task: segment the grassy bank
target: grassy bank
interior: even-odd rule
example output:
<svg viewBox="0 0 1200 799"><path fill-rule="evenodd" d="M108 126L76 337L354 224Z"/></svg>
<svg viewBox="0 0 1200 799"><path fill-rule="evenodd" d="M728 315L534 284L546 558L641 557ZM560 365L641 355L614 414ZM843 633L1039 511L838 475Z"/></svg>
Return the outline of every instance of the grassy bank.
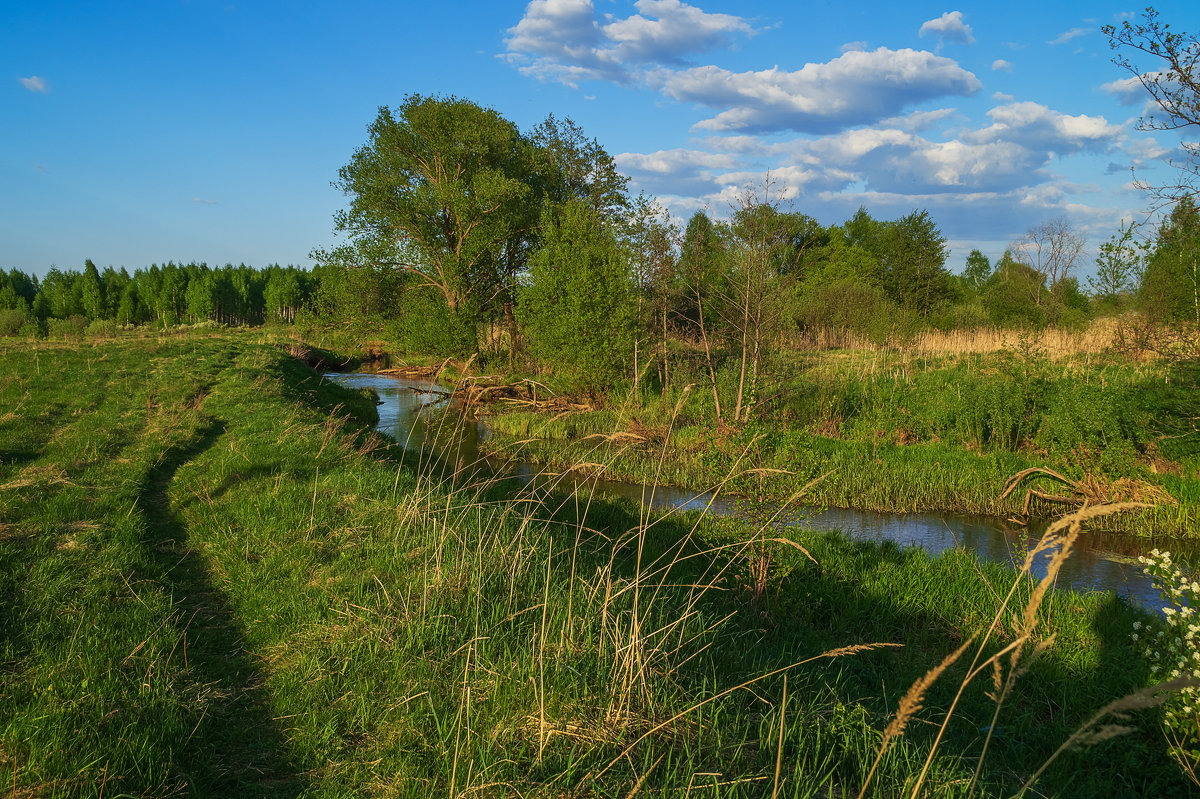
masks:
<svg viewBox="0 0 1200 799"><path fill-rule="evenodd" d="M252 336L199 335L53 347L9 347L0 354L0 782L16 795L483 796L847 796L863 786L884 732L909 686L993 619L1014 575L955 552L941 558L822 536L771 542L750 527L683 515L646 520L635 506L572 495L529 496L507 485L441 481L362 431L374 411L369 398L334 387L281 348ZM969 686L936 751L932 741L969 661L952 664L923 698L924 708L881 761L866 795L892 798L912 786L932 750L926 795L965 796L987 733L992 734L977 796L1009 794L1102 704L1146 684L1148 670L1129 637L1134 620L1150 621L1111 596L1062 594L1040 605L1038 633L1057 639L1018 681L993 725L988 674ZM1189 785L1170 758L1152 710L1132 734L1059 756L1037 785L1050 796L1186 796ZM984 656L1020 639L1019 625L1003 614ZM1033 586L1020 581L1011 607L1023 609Z"/></svg>
<svg viewBox="0 0 1200 799"><path fill-rule="evenodd" d="M691 489L707 489L733 472L755 470L733 481L729 488L753 496L787 497L814 477L829 474L810 494L814 503L895 512L932 510L1005 516L1018 515L1024 503L1025 487L1070 495L1070 488L1048 481L1030 484L1004 498L1001 497L1006 478L1032 466L1050 467L1092 492L1092 499L1152 501L1154 511L1124 514L1104 521L1111 528L1145 535L1194 536L1200 530L1200 369L1194 364L1136 362L1111 354L1067 354L1051 359L1038 349L1000 350L992 353L900 354L892 351L853 350L786 353L787 365L775 368L783 376L765 387L750 424L723 427L702 375L677 374L668 389L609 397L606 408L572 415L535 413L516 405L490 405L485 411L497 437L490 443L494 450L561 467L603 463L606 475L629 480L661 479ZM1059 510L1034 501L1034 514Z"/></svg>

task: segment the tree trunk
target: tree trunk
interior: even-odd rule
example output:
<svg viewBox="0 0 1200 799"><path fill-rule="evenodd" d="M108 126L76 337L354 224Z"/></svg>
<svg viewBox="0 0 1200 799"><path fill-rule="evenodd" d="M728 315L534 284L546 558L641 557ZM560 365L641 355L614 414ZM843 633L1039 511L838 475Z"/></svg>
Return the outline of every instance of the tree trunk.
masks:
<svg viewBox="0 0 1200 799"><path fill-rule="evenodd" d="M719 422L722 417L722 413L717 381L709 342L704 321L702 298L697 290L697 304L699 320L699 327L705 350L705 358L713 395L716 417Z"/></svg>

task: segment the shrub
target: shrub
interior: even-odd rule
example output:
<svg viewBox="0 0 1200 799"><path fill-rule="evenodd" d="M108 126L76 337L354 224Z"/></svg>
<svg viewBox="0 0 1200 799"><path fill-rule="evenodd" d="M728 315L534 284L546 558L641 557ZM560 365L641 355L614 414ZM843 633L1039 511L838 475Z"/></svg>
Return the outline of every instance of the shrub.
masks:
<svg viewBox="0 0 1200 799"><path fill-rule="evenodd" d="M59 338L69 340L82 340L88 324L86 318L80 315L73 315L64 319L50 318L47 322L47 330L49 338Z"/></svg>
<svg viewBox="0 0 1200 799"><path fill-rule="evenodd" d="M20 335L20 332L27 319L26 314L17 309L0 309L0 337L8 337Z"/></svg>
<svg viewBox="0 0 1200 799"><path fill-rule="evenodd" d="M107 338L116 335L117 329L116 321L104 319L96 319L87 325L85 332L89 338Z"/></svg>

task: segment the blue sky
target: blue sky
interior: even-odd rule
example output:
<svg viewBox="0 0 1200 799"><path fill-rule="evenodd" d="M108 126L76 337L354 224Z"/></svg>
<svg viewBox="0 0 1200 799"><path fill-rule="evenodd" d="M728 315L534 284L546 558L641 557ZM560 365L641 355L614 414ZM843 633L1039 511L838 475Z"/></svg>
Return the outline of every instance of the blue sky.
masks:
<svg viewBox="0 0 1200 799"><path fill-rule="evenodd" d="M85 260L130 269L168 260L309 265L309 251L334 243L332 215L346 200L330 183L365 137L379 106L399 104L408 93L460 96L494 108L527 131L549 114L572 118L604 145L634 182L683 219L700 207L723 217L734 194L770 170L791 207L829 224L844 221L862 204L880 219L928 208L950 242L952 271L974 246L994 257L1033 225L1063 215L1096 246L1146 204L1130 183L1130 165L1145 179L1166 178L1179 138L1133 128L1147 98L1114 64L1100 26L1132 17L1137 6L1017 2L968 5L879 3L538 0L530 3L158 2L66 2L6 3L0 14L0 265L42 275L51 265L78 270ZM1163 19L1192 34L1200 21L1190 1L1156 5Z"/></svg>

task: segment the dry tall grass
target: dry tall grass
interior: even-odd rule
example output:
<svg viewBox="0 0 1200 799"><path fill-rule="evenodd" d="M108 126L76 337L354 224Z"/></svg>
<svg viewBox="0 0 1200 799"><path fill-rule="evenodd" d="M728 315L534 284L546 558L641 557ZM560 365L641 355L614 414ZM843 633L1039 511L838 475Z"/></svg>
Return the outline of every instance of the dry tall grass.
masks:
<svg viewBox="0 0 1200 799"><path fill-rule="evenodd" d="M1120 317L1107 317L1093 320L1087 328L1077 331L1049 327L1040 331L1027 331L1018 329L986 328L947 331L929 330L917 334L912 341L902 345L901 349L915 355L929 356L991 353L1006 349L1014 349L1022 340L1043 352L1048 358L1055 359L1078 355L1097 354L1110 350L1117 342L1122 325L1128 325L1130 320ZM793 343L803 348L821 350L837 349L858 350L876 350L888 348L874 342L866 335L845 329L824 328L805 333L802 339Z"/></svg>

